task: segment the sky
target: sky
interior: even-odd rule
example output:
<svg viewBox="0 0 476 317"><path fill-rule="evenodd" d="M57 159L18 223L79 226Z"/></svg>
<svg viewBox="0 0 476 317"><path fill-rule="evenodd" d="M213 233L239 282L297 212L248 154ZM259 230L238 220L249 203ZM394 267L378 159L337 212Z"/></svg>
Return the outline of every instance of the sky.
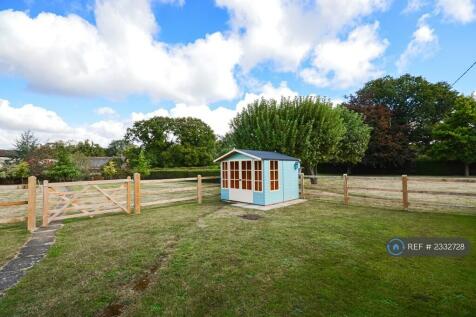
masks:
<svg viewBox="0 0 476 317"><path fill-rule="evenodd" d="M407 73L424 77L432 82L445 81L452 84L476 59L476 0L214 0L0 0L0 148L11 148L22 131L31 129L42 142L61 140L77 141L88 139L105 146L112 140L121 138L134 122L158 115L174 117L190 116L200 118L210 125L217 135L224 135L228 130L228 122L249 103L258 98L276 98L303 95L320 95L338 104L368 81L385 75L398 76ZM476 66L455 84L455 89L467 96L476 90Z"/></svg>

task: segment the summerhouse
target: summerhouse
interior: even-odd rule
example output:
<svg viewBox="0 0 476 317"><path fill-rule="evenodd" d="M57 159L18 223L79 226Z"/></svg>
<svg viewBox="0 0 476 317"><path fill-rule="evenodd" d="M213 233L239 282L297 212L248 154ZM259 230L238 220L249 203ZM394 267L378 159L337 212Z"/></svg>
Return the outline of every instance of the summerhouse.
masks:
<svg viewBox="0 0 476 317"><path fill-rule="evenodd" d="M300 163L299 159L275 152L234 149L215 160L221 164L221 199L227 201L232 201L248 203L260 205L269 205L297 199L299 198L299 183Z"/></svg>

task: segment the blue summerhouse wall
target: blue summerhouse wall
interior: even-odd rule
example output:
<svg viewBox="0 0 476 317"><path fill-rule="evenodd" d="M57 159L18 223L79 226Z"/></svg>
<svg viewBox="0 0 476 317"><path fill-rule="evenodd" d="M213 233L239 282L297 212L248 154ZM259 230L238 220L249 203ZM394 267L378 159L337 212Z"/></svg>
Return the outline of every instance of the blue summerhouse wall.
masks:
<svg viewBox="0 0 476 317"><path fill-rule="evenodd" d="M299 198L299 171L300 165L299 167L299 162L293 161L282 161L283 169L283 199L284 201L291 200Z"/></svg>
<svg viewBox="0 0 476 317"><path fill-rule="evenodd" d="M264 183L265 203L266 205L278 203L283 201L283 192L282 181L283 177L282 170L282 161L279 161L278 168L279 190L271 191L270 186L270 161L265 159L264 164L264 173L263 177Z"/></svg>
<svg viewBox="0 0 476 317"><path fill-rule="evenodd" d="M229 200L229 189L227 189L221 188L220 194L221 200Z"/></svg>

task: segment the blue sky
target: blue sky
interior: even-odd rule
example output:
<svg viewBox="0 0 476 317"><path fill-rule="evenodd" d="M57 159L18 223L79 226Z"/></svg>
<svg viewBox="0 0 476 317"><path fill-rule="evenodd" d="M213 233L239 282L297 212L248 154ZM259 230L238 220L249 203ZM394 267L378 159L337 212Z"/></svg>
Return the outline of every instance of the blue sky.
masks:
<svg viewBox="0 0 476 317"><path fill-rule="evenodd" d="M101 0L95 1L37 0L0 1L0 147L11 147L12 142L24 129L31 129L44 141L63 139L76 141L88 138L105 145L113 139L120 138L134 121L157 115L200 117L219 134L226 133L228 121L249 102L257 98L315 94L327 97L337 102L358 89L368 80L385 75L398 76L404 73L425 76L428 80L453 82L476 58L476 0L359 0L353 1L335 0L271 1L233 0ZM466 95L476 90L476 67L453 87Z"/></svg>

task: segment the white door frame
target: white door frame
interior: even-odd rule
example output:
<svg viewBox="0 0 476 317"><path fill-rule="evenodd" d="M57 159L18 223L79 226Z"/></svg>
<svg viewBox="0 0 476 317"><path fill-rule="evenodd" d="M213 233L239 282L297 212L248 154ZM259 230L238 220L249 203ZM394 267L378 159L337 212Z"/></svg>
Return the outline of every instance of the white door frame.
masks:
<svg viewBox="0 0 476 317"><path fill-rule="evenodd" d="M253 203L254 172L254 168L253 159L249 159L231 160L227 162L229 162L228 175L228 179L230 180L229 193L229 200L234 201L242 202ZM251 189L247 190L242 188L242 161L251 161ZM239 185L237 189L231 187L231 162L238 162L238 181Z"/></svg>

